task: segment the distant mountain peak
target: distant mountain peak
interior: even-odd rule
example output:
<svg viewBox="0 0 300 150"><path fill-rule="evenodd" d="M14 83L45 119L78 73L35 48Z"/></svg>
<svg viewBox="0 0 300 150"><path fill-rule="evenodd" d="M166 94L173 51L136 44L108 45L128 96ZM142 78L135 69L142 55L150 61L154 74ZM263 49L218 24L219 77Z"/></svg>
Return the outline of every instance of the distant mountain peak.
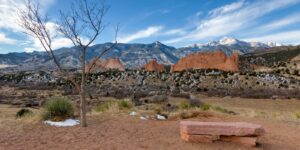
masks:
<svg viewBox="0 0 300 150"><path fill-rule="evenodd" d="M181 48L187 53L192 53L200 51L210 51L219 50L223 51L227 54L231 54L236 51L237 51L242 54L248 53L258 49L264 49L278 46L282 46L282 45L275 42L270 42L266 43L260 42L248 42L231 37L224 36L226 37L223 37L218 40L211 41L207 43L196 43L192 45L185 47ZM185 53L181 55L183 56L187 55ZM178 54L178 55L182 56L179 54Z"/></svg>
<svg viewBox="0 0 300 150"><path fill-rule="evenodd" d="M240 43L240 41L234 38L230 37L225 37L221 38L218 42L219 44L224 45L230 45L237 44L239 41Z"/></svg>
<svg viewBox="0 0 300 150"><path fill-rule="evenodd" d="M200 48L205 47L228 46L239 46L243 47L260 48L267 48L279 46L283 46L282 44L275 42L265 42L267 43L261 42L248 42L231 37L229 37L225 36L220 39L215 41L211 41L207 43L196 43L192 45L186 47Z"/></svg>
<svg viewBox="0 0 300 150"><path fill-rule="evenodd" d="M153 42L154 45L163 45L161 42L157 41Z"/></svg>

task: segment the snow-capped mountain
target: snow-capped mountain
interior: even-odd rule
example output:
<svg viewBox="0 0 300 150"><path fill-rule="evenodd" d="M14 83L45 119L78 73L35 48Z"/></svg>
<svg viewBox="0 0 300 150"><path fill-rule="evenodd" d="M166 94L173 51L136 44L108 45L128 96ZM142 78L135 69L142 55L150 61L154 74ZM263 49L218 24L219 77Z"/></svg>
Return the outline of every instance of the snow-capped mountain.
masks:
<svg viewBox="0 0 300 150"><path fill-rule="evenodd" d="M227 54L229 55L233 52L235 51L240 53L241 54L245 54L253 51L259 49L265 49L277 46L282 46L281 44L274 42L263 43L261 42L248 42L229 37L224 37L217 41L213 41L206 43L198 43L188 46L181 48L179 48L178 56L179 55L182 57L191 53L193 53L199 51L208 51L219 50L223 51Z"/></svg>
<svg viewBox="0 0 300 150"><path fill-rule="evenodd" d="M126 44L120 43L115 46L113 50L109 51L102 59L115 58L119 58L124 65L129 68L135 68L140 67L148 62L149 60L154 59L163 64L168 65L176 63L179 59L192 53L198 52L220 50L224 52L229 55L236 51L241 54L245 54L257 50L261 50L269 48L273 46L278 46L278 43L266 43L268 44L257 42L247 42L232 38L225 37L217 41L213 41L205 44L196 44L189 46L181 48L176 48L169 46L163 44L158 41L148 44ZM24 53L18 53L0 54L0 65L11 66L18 66L16 70L31 70L45 68L49 68L53 67L52 62L46 52L38 52L28 53L22 52ZM60 63L67 67L74 68L78 68L80 65L79 56L77 50L73 47L69 48L62 48L55 51L55 53L60 61ZM87 61L96 57L104 50L112 45L112 43L104 43L91 46L87 52Z"/></svg>
<svg viewBox="0 0 300 150"><path fill-rule="evenodd" d="M267 45L271 47L284 46L283 44L275 42L267 42Z"/></svg>
<svg viewBox="0 0 300 150"><path fill-rule="evenodd" d="M197 44L191 45L193 46L197 45L200 49L201 47L216 46L232 46L236 45L241 46L253 47L266 48L271 47L282 46L282 44L274 42L269 42L265 43L261 42L248 42L244 41L229 37L224 37L217 41L213 41L203 44ZM190 47L192 47L191 46L187 46Z"/></svg>

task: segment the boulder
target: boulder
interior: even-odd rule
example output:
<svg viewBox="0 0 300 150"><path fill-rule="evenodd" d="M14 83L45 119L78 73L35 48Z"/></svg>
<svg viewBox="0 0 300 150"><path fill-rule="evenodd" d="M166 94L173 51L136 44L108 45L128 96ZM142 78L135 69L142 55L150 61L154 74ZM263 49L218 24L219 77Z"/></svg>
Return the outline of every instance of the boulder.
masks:
<svg viewBox="0 0 300 150"><path fill-rule="evenodd" d="M181 121L180 124L181 132L191 135L215 135L236 136L259 136L264 134L265 130L260 125L242 122L208 122L188 121Z"/></svg>
<svg viewBox="0 0 300 150"><path fill-rule="evenodd" d="M145 64L143 68L144 68L144 70L148 71L163 72L164 70L164 65L158 63L154 60L150 60L147 64Z"/></svg>
<svg viewBox="0 0 300 150"><path fill-rule="evenodd" d="M236 72L239 70L238 67L239 55L238 53L234 53L230 56L228 58L224 52L220 51L217 51L213 52L203 52L187 55L189 56L180 59L176 64L171 66L171 72L175 72L187 70L192 69L217 69L227 71L231 71Z"/></svg>
<svg viewBox="0 0 300 150"><path fill-rule="evenodd" d="M110 58L105 61L103 61L99 59L94 59L90 61L86 67L87 71L88 70L92 67L91 72L97 72L113 69L121 71L124 71L125 69L125 67L119 59L115 58ZM94 64L96 65L92 66L94 62L96 63Z"/></svg>

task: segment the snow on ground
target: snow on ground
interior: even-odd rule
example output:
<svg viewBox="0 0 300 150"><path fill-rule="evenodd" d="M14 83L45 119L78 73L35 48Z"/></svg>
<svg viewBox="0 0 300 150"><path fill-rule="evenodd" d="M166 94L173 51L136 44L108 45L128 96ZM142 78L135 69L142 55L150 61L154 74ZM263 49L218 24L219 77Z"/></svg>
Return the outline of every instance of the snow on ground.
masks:
<svg viewBox="0 0 300 150"><path fill-rule="evenodd" d="M80 123L79 120L71 119L66 119L68 120L57 122L52 121L48 120L43 122L45 123L52 126L61 127L74 126L79 124Z"/></svg>

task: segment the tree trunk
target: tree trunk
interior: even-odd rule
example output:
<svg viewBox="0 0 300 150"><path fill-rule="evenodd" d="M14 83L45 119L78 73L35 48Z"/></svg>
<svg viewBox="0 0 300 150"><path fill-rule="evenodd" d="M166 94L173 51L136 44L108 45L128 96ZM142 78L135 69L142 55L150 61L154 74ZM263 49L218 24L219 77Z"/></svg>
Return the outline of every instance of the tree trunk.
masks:
<svg viewBox="0 0 300 150"><path fill-rule="evenodd" d="M84 49L83 48L82 55L82 69L81 80L81 84L80 99L81 97L80 105L80 109L81 125L83 127L87 127L86 114L86 91L85 87L86 83L85 64L85 58L86 52L85 54L86 50Z"/></svg>

